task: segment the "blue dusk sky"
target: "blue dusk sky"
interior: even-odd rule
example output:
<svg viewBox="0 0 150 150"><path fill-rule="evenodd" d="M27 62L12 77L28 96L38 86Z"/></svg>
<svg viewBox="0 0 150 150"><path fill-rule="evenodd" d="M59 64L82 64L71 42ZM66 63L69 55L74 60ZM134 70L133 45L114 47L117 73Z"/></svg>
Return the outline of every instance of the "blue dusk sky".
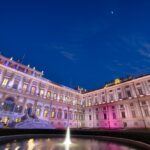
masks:
<svg viewBox="0 0 150 150"><path fill-rule="evenodd" d="M96 89L102 86L106 83L116 78L125 77L129 75L137 76L143 74L150 73L150 1L140 0L85 0L87 1L79 0L52 0L47 1L43 0L39 1L35 0L18 1L14 0L9 1L7 0L0 0L0 50L3 55L7 57L13 56L15 60L24 58L22 62L26 65L30 64L33 68L35 66L37 70L44 71L45 77L55 82L71 87L81 86L87 89Z"/></svg>

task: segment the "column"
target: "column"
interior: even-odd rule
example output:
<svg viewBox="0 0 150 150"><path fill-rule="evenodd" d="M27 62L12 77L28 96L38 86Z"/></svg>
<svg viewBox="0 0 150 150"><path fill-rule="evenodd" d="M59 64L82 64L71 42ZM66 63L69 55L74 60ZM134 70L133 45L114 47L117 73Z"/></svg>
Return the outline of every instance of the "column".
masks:
<svg viewBox="0 0 150 150"><path fill-rule="evenodd" d="M145 93L146 95L150 95L150 92L146 82L147 81L143 81L142 84L145 91Z"/></svg>
<svg viewBox="0 0 150 150"><path fill-rule="evenodd" d="M22 76L18 86L18 90L21 92L23 84L23 78Z"/></svg>
<svg viewBox="0 0 150 150"><path fill-rule="evenodd" d="M117 101L119 99L117 93L117 89L114 89L113 92L114 96L114 100Z"/></svg>
<svg viewBox="0 0 150 150"><path fill-rule="evenodd" d="M23 114L26 108L26 99L24 97L24 102L22 110L22 112Z"/></svg>
<svg viewBox="0 0 150 150"><path fill-rule="evenodd" d="M131 96L132 94L135 99L137 97L136 92L135 90L137 90L133 87L134 85L133 86L134 82L131 86L130 84L131 89L130 87L131 91Z"/></svg>
<svg viewBox="0 0 150 150"><path fill-rule="evenodd" d="M36 95L39 95L40 90L39 86L40 88L39 83L38 81L36 88Z"/></svg>
<svg viewBox="0 0 150 150"><path fill-rule="evenodd" d="M43 107L42 105L41 110L40 118L43 118L44 110L44 105Z"/></svg>
<svg viewBox="0 0 150 150"><path fill-rule="evenodd" d="M31 80L28 88L27 93L30 93L32 85L33 80Z"/></svg>
<svg viewBox="0 0 150 150"><path fill-rule="evenodd" d="M47 98L47 94L48 88L49 87L44 88L44 98Z"/></svg>

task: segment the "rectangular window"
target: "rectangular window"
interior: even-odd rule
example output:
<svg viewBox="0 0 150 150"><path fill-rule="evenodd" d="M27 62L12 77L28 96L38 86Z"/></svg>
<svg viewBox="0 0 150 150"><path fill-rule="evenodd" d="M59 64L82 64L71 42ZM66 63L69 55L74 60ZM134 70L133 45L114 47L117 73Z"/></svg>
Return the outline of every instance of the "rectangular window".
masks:
<svg viewBox="0 0 150 150"><path fill-rule="evenodd" d="M126 92L128 97L131 97L131 93L128 89Z"/></svg>
<svg viewBox="0 0 150 150"><path fill-rule="evenodd" d="M18 87L19 82L17 81L15 81L12 88L15 89L19 88Z"/></svg>
<svg viewBox="0 0 150 150"><path fill-rule="evenodd" d="M105 96L102 96L102 102L105 102Z"/></svg>
<svg viewBox="0 0 150 150"><path fill-rule="evenodd" d="M32 86L31 90L31 94L34 95L35 93L36 87L34 86Z"/></svg>
<svg viewBox="0 0 150 150"><path fill-rule="evenodd" d="M108 114L104 113L104 120L107 120L107 115Z"/></svg>
<svg viewBox="0 0 150 150"><path fill-rule="evenodd" d="M120 105L120 108L123 109L124 107L124 105Z"/></svg>
<svg viewBox="0 0 150 150"><path fill-rule="evenodd" d="M103 111L106 111L106 107L103 107Z"/></svg>
<svg viewBox="0 0 150 150"><path fill-rule="evenodd" d="M148 109L144 109L145 116L148 117L149 117L149 110Z"/></svg>
<svg viewBox="0 0 150 150"><path fill-rule="evenodd" d="M110 97L110 101L114 101L112 100L114 99L112 94L110 94L109 97Z"/></svg>
<svg viewBox="0 0 150 150"><path fill-rule="evenodd" d="M121 112L122 118L126 118L125 112Z"/></svg>
<svg viewBox="0 0 150 150"><path fill-rule="evenodd" d="M113 114L113 119L116 119L116 113L114 111L113 113L112 116Z"/></svg>
<svg viewBox="0 0 150 150"><path fill-rule="evenodd" d="M100 119L99 118L97 113L96 116L96 120Z"/></svg>
<svg viewBox="0 0 150 150"><path fill-rule="evenodd" d="M142 88L138 88L138 91L139 95L143 95L143 93Z"/></svg>
<svg viewBox="0 0 150 150"><path fill-rule="evenodd" d="M43 97L44 93L44 90L42 88L40 91L40 97Z"/></svg>
<svg viewBox="0 0 150 150"><path fill-rule="evenodd" d="M62 102L63 100L63 98L61 94L60 96L60 100L58 101Z"/></svg>
<svg viewBox="0 0 150 150"><path fill-rule="evenodd" d="M136 118L136 114L134 110L130 111L132 112L132 117L135 118Z"/></svg>
<svg viewBox="0 0 150 150"><path fill-rule="evenodd" d="M146 102L144 101L140 102L143 104L141 105L146 105Z"/></svg>
<svg viewBox="0 0 150 150"><path fill-rule="evenodd" d="M27 90L27 84L24 84L22 90L23 88L23 92L26 92Z"/></svg>
<svg viewBox="0 0 150 150"><path fill-rule="evenodd" d="M89 120L91 120L91 115L89 115Z"/></svg>
<svg viewBox="0 0 150 150"><path fill-rule="evenodd" d="M54 100L57 100L57 94L55 92L53 96Z"/></svg>
<svg viewBox="0 0 150 150"><path fill-rule="evenodd" d="M122 96L120 92L118 94L118 98L121 99L122 99Z"/></svg>
<svg viewBox="0 0 150 150"><path fill-rule="evenodd" d="M6 87L8 83L8 79L6 78L5 78L2 83L2 86L5 87Z"/></svg>
<svg viewBox="0 0 150 150"><path fill-rule="evenodd" d="M133 107L135 105L132 103L130 103L130 106Z"/></svg>
<svg viewBox="0 0 150 150"><path fill-rule="evenodd" d="M51 93L49 90L47 93L47 99L50 99Z"/></svg>
<svg viewBox="0 0 150 150"><path fill-rule="evenodd" d="M115 106L112 106L112 110L116 109L115 108Z"/></svg>

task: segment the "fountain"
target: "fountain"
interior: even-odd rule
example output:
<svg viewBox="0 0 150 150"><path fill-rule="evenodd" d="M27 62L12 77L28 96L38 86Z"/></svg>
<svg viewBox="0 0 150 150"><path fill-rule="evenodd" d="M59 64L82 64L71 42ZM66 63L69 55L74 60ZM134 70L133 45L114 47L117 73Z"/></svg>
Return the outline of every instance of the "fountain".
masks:
<svg viewBox="0 0 150 150"><path fill-rule="evenodd" d="M65 147L65 150L69 150L70 145L72 144L71 140L70 129L68 125L67 129L64 143L63 143Z"/></svg>
<svg viewBox="0 0 150 150"><path fill-rule="evenodd" d="M67 130L64 143L62 144L67 145L68 145L72 144L71 139L70 133L70 129L71 128L67 127Z"/></svg>

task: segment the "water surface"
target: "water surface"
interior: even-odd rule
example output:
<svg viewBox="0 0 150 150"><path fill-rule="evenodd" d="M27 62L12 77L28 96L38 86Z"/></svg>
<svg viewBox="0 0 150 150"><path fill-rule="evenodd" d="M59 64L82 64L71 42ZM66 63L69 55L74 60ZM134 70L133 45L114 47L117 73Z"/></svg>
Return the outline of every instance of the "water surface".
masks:
<svg viewBox="0 0 150 150"><path fill-rule="evenodd" d="M0 150L141 150L141 148L132 148L132 147L121 144L110 142L97 140L95 139L90 139L76 138L72 138L73 145L72 143L69 147L69 145L66 145L66 146L62 144L64 140L63 138L39 138L35 139L31 138L32 139L27 139L15 141L13 141L0 145Z"/></svg>

